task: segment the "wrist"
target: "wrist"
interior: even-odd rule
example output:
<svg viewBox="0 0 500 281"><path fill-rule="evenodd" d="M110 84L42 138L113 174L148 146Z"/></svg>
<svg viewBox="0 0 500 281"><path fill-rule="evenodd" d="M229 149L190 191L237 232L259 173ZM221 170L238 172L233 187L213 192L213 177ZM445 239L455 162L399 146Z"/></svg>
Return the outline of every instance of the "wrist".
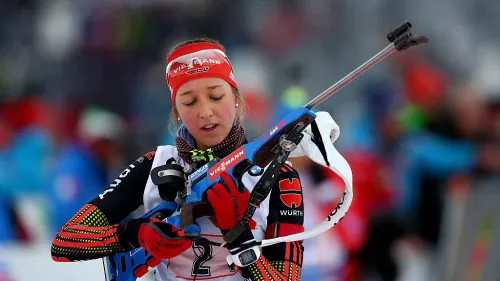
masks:
<svg viewBox="0 0 500 281"><path fill-rule="evenodd" d="M228 239L233 237L227 237L227 234L231 231L229 230L221 230L221 231L224 236L224 240L227 241L232 241L227 243L227 246L228 250L235 249L239 247L244 244L255 241L254 238L253 234L248 224L248 223L243 225L243 231L236 237L232 239ZM240 225L235 225L238 226Z"/></svg>

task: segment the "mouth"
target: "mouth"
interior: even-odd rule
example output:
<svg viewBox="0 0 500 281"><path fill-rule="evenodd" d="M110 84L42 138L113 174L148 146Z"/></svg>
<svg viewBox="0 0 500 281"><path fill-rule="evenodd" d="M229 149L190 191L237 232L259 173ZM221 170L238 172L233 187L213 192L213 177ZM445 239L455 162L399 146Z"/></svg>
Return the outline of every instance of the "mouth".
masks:
<svg viewBox="0 0 500 281"><path fill-rule="evenodd" d="M218 126L218 124L210 124L206 125L202 127L201 128L202 131L207 132L211 132L215 130Z"/></svg>

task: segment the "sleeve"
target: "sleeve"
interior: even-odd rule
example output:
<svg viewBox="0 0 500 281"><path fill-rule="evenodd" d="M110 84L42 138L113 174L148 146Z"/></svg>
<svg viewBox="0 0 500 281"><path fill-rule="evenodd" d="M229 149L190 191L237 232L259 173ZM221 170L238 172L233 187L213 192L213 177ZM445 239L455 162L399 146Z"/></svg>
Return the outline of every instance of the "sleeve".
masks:
<svg viewBox="0 0 500 281"><path fill-rule="evenodd" d="M286 163L282 169L274 187L270 194L269 213L267 220L267 228L265 237L268 239L285 236L292 234L303 232L304 212L304 207L302 195L302 189L299 176L296 170ZM258 261L241 270L243 275L255 281L300 281L301 269L303 258L303 249L302 241L280 243L263 248L262 254Z"/></svg>
<svg viewBox="0 0 500 281"><path fill-rule="evenodd" d="M54 261L64 262L95 259L110 255L118 252L122 252L130 250L128 243L120 243L119 239L118 228L119 223L142 204L142 199L145 186L147 182L154 158L155 151L146 154L135 161L131 164L110 184L108 188L85 205L60 229L52 243L51 254Z"/></svg>

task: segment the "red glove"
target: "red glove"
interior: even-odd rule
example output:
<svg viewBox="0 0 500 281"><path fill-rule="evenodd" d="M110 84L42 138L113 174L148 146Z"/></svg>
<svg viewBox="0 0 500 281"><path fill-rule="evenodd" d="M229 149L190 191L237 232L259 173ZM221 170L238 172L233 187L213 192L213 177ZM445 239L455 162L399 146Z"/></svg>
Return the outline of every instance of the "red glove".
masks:
<svg viewBox="0 0 500 281"><path fill-rule="evenodd" d="M222 181L213 185L213 187L207 191L207 198L213 209L215 214L212 220L217 227L224 231L230 230L234 226L242 219L247 209L250 196L250 192L245 188L244 192L242 193L238 190L235 182L227 172L223 172L221 175Z"/></svg>
<svg viewBox="0 0 500 281"><path fill-rule="evenodd" d="M177 256L191 247L192 241L186 238L183 230L179 229L172 225L158 220L151 220L150 222L144 223L140 226L138 237L138 241L141 246L153 256L158 259L169 259Z"/></svg>

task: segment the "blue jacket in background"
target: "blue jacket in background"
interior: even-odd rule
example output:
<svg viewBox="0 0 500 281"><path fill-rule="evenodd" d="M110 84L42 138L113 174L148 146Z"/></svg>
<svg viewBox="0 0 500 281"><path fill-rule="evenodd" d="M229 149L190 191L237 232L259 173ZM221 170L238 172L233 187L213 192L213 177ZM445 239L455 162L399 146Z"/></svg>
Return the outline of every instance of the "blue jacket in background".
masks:
<svg viewBox="0 0 500 281"><path fill-rule="evenodd" d="M44 130L35 126L36 127L29 127L17 133L12 143L7 147L0 151L0 242L10 241L14 241L17 237L12 209L17 199L22 197L35 195L45 195L50 185L49 179L51 166L50 162L53 151L53 141L49 134Z"/></svg>
<svg viewBox="0 0 500 281"><path fill-rule="evenodd" d="M8 197L7 199L6 195L1 192L0 193L0 243L14 241L16 237L15 233L15 229L11 218L11 214L9 206Z"/></svg>
<svg viewBox="0 0 500 281"><path fill-rule="evenodd" d="M477 147L472 143L467 141L457 140L451 140L431 133L424 132L407 137L403 142L401 154L403 166L401 179L402 189L400 200L400 213L409 215L414 212L417 204L420 199L420 191L417 185L420 181L422 174L433 176L437 179L445 179L448 177L460 172L467 172L473 169L477 162Z"/></svg>
<svg viewBox="0 0 500 281"><path fill-rule="evenodd" d="M52 212L51 219L54 230L57 230L67 222L83 205L96 196L106 188L107 184L107 177L105 169L97 160L86 147L75 143L71 143L63 147L57 159L57 165L54 170L50 193L50 199Z"/></svg>

